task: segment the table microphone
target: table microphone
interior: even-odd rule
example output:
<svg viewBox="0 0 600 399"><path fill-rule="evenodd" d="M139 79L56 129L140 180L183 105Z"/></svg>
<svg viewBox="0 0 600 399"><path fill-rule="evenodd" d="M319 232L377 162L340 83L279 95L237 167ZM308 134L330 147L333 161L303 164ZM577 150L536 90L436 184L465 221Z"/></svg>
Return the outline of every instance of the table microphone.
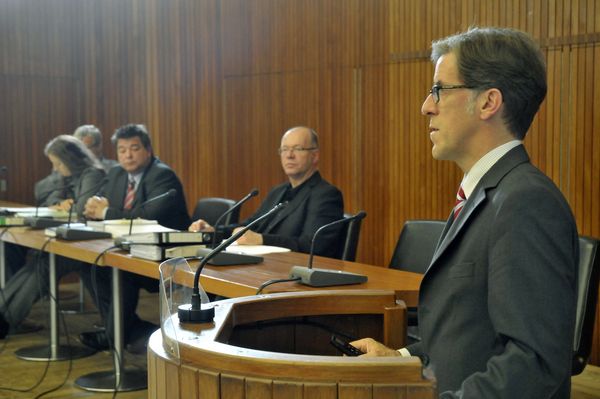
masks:
<svg viewBox="0 0 600 399"><path fill-rule="evenodd" d="M219 224L224 217L230 214L237 209L247 201L254 196L258 195L259 190L255 188L244 197L219 216L214 225L214 231L212 243L210 248L216 248L217 236L218 228Z"/></svg>
<svg viewBox="0 0 600 399"><path fill-rule="evenodd" d="M170 197L174 197L177 193L177 189L172 188L164 193L151 198L143 202L138 206L137 206L132 210L130 219L129 234L130 236L132 233L133 221L136 214L140 214L144 206L152 202L165 198Z"/></svg>
<svg viewBox="0 0 600 399"><path fill-rule="evenodd" d="M216 255L243 235L247 231L256 224L287 206L288 202L284 202L276 205L266 213L240 229L229 238L225 240L202 259L195 273L194 278L193 290L190 304L186 304L178 306L178 316L180 322L198 323L211 322L214 318L214 307L209 307L202 310L199 289L199 278L202 271L207 262Z"/></svg>
<svg viewBox="0 0 600 399"><path fill-rule="evenodd" d="M290 272L290 278L300 278L300 283L315 287L357 284L362 283L367 281L367 276L353 273L336 270L313 268L314 245L317 237L320 232L335 225L361 219L366 217L366 212L361 211L353 216L335 221L322 226L316 231L312 239L308 267L298 266L293 266Z"/></svg>
<svg viewBox="0 0 600 399"><path fill-rule="evenodd" d="M30 217L26 217L24 220L24 224L34 229L44 229L50 227L55 227L64 224L64 220L59 219L55 219L50 216L42 217L38 216L39 214L39 210L42 201L38 199L36 202L36 207L34 215ZM69 187L68 185L63 185L60 187L54 187L41 193L40 197L44 197L55 191L63 190Z"/></svg>
<svg viewBox="0 0 600 399"><path fill-rule="evenodd" d="M75 198L69 210L67 224L56 227L56 237L66 240L81 240L94 239L109 238L112 236L110 233L102 231L96 231L86 226L79 224L75 227L71 227L73 209L77 202ZM93 192L97 192L101 187L105 185L108 179L105 176L102 180L91 188L78 195L78 198L83 197Z"/></svg>

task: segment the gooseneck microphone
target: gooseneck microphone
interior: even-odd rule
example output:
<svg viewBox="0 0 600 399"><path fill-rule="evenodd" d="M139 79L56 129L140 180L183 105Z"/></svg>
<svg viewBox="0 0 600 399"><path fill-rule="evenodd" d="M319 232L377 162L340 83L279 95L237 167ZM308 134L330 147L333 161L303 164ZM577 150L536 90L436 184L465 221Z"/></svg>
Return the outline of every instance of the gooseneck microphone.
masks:
<svg viewBox="0 0 600 399"><path fill-rule="evenodd" d="M72 213L78 200L83 197L93 192L98 192L102 186L104 186L108 180L105 176L101 181L94 185L93 187L78 195L77 198L73 198L73 204L70 206L68 216L67 223L67 227L69 227L71 223L72 219Z"/></svg>
<svg viewBox="0 0 600 399"><path fill-rule="evenodd" d="M136 215L139 215L145 206L150 203L169 197L174 197L177 193L177 189L172 188L164 193L151 198L143 202L138 206L137 206L132 210L130 218L129 235L133 234L132 233L133 221Z"/></svg>
<svg viewBox="0 0 600 399"><path fill-rule="evenodd" d="M195 273L194 277L193 290L191 300L191 304L180 305L178 309L178 315L180 322L196 323L200 323L212 321L214 317L214 307L210 307L203 309L201 307L201 302L199 290L199 280L201 272L208 261L234 242L256 224L287 206L288 202L284 202L276 205L270 210L239 230L215 248L202 259Z"/></svg>
<svg viewBox="0 0 600 399"><path fill-rule="evenodd" d="M36 206L34 215L30 217L26 217L24 220L24 224L34 229L44 229L50 227L55 227L60 225L64 223L64 219L55 219L51 216L39 216L39 209L43 201L39 198L36 202ZM62 190L68 188L68 185L63 185L59 187L54 187L50 189L44 191L39 195L42 197L46 197L51 193L55 191Z"/></svg>
<svg viewBox="0 0 600 399"><path fill-rule="evenodd" d="M311 286L316 287L357 284L362 283L367 281L367 276L353 273L336 270L313 268L314 246L319 233L333 226L343 223L348 223L354 220L359 220L366 217L366 212L361 211L350 217L341 219L321 226L314 234L311 243L310 254L308 263L308 267L298 266L293 266L290 272L290 278L300 279L300 283Z"/></svg>
<svg viewBox="0 0 600 399"><path fill-rule="evenodd" d="M224 217L230 214L237 209L251 198L259 194L259 190L255 188L244 197L232 206L226 211L218 217L213 227L214 229L213 239L212 241L211 248L215 248L216 246L218 228L219 224Z"/></svg>

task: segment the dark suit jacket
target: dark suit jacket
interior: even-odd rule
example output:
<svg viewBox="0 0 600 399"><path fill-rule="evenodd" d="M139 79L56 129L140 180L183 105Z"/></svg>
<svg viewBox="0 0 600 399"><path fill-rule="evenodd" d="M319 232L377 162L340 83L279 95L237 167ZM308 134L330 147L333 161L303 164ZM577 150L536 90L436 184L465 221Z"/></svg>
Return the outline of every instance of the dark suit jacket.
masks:
<svg viewBox="0 0 600 399"><path fill-rule="evenodd" d="M263 244L285 247L295 251L309 253L312 237L319 227L343 217L343 198L341 192L322 178L319 172L315 172L308 180L301 185L298 192L285 208L263 221L253 231L263 234ZM325 256L334 257L339 256L340 248L343 243L343 237L340 236L341 226L335 226L330 229L322 231L315 242L315 254ZM242 226L247 224L264 214L281 201L287 190L291 187L290 183L284 183L273 188L254 215L242 223Z"/></svg>
<svg viewBox="0 0 600 399"><path fill-rule="evenodd" d="M81 175L64 177L56 172L37 182L34 187L36 202L39 206L48 206L55 205L66 199L74 199L73 212L73 221L82 216L84 208L88 198L95 195L101 190L105 174L104 169L97 169L94 167L88 167L82 171Z"/></svg>
<svg viewBox="0 0 600 399"><path fill-rule="evenodd" d="M175 229L186 230L190 223L182 185L173 170L156 158L154 157L146 169L136 191L132 209L128 211L123 209L123 205L128 183L128 174L120 165L112 168L109 173L107 182L100 194L108 199L109 205L106 215L106 220L136 217L152 220L157 220L159 224ZM142 202L165 193L171 189L176 189L176 196L154 201L140 208Z"/></svg>
<svg viewBox="0 0 600 399"><path fill-rule="evenodd" d="M455 222L451 216L429 267L422 282L419 295L419 330L423 341L408 347L411 354L426 357L437 379L440 396L444 398L569 398L576 297L576 279L578 260L578 235L570 208L553 182L531 165L522 145L505 154L480 181Z"/></svg>

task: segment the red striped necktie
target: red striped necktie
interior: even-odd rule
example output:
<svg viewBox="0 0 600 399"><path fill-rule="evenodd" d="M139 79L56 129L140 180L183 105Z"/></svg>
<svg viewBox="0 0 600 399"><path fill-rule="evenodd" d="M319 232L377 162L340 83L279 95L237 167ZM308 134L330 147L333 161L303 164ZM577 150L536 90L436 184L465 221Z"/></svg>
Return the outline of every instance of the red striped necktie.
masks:
<svg viewBox="0 0 600 399"><path fill-rule="evenodd" d="M127 190L124 202L123 209L125 210L129 210L133 207L132 206L135 196L135 180L131 179L128 184Z"/></svg>
<svg viewBox="0 0 600 399"><path fill-rule="evenodd" d="M453 209L454 217L455 221L458 217L460 213L463 208L466 201L466 197L462 187L462 185L461 185L456 195L456 200L455 205Z"/></svg>

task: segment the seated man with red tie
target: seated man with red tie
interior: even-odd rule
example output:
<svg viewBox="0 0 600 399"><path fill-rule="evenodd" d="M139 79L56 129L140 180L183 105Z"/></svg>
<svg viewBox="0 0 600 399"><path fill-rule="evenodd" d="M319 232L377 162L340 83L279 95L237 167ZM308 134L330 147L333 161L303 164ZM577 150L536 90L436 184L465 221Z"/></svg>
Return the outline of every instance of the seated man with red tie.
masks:
<svg viewBox="0 0 600 399"><path fill-rule="evenodd" d="M186 229L190 222L182 185L174 171L154 156L149 135L144 125L130 124L118 128L111 139L116 148L119 165L112 168L107 176L107 182L100 194L89 199L86 205L84 214L89 218L99 220L141 218L158 221L161 225L176 229ZM134 350L142 347L148 334L158 327L137 317L136 310L140 287L155 291L159 288L157 280L124 271L122 281L123 307L125 343ZM109 337L113 337L113 332L111 271L107 268L96 269L94 283L92 279L92 267L82 272L84 282L91 293L93 286L97 287L98 306L104 319L106 331L88 332L79 335L83 344L100 350L109 348ZM147 200L168 192L175 189L175 197L171 196L168 201L160 200L141 206Z"/></svg>

